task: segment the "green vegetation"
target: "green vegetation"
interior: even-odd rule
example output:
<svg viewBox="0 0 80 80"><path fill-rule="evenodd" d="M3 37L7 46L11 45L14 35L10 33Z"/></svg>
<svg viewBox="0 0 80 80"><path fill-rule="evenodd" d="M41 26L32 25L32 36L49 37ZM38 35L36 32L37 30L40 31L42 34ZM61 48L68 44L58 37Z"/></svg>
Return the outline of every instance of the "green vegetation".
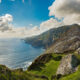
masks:
<svg viewBox="0 0 80 80"><path fill-rule="evenodd" d="M0 80L46 80L40 77L38 77L38 78L33 75L28 73L27 71L23 71L22 69L12 70L8 69L6 66L2 65L0 65Z"/></svg>
<svg viewBox="0 0 80 80"><path fill-rule="evenodd" d="M52 60L46 64L45 65L45 66L40 68L43 70L37 71L39 70L35 71L34 70L30 71L30 72L34 74L42 75L46 76L50 79L52 78L50 77L54 74L56 74L56 71L59 65L59 62L61 61L56 61Z"/></svg>
<svg viewBox="0 0 80 80"><path fill-rule="evenodd" d="M55 77L54 80L80 80L80 64L78 69L79 70L75 72L75 73L63 76L59 79L57 79L60 75L57 76L56 73L58 67L63 56L66 56L63 54L46 54L42 55L39 57L33 62L35 68L36 67L36 69L34 68L31 68L31 66L33 67L33 65L31 65L29 69L30 70L24 71L21 69L11 70L5 66L1 65L0 66L0 80L51 80L52 77ZM79 60L80 60L80 55L75 54ZM36 60L37 62L38 63L35 62Z"/></svg>
<svg viewBox="0 0 80 80"><path fill-rule="evenodd" d="M37 70L30 70L29 73L37 74L41 76L42 75L46 76L46 78L47 76L49 80L51 80L51 77L54 75L56 75L56 72L58 67L60 63L60 61L62 57L63 56L65 55L53 54L52 55L52 59L51 59L46 63L42 66L39 65L40 69L38 67ZM35 66L36 68L36 65Z"/></svg>

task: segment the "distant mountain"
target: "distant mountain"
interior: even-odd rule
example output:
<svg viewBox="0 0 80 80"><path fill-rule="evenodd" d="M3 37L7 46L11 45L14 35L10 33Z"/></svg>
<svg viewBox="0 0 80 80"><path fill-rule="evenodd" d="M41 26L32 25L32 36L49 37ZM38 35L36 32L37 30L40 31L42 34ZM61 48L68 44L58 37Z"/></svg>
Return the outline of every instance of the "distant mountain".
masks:
<svg viewBox="0 0 80 80"><path fill-rule="evenodd" d="M52 44L50 48L48 48L46 52L49 53L64 53L72 51L74 51L80 47L80 26L76 24L77 25L73 25L69 28L71 29L68 29L65 33L60 36L60 38L55 41L56 42Z"/></svg>
<svg viewBox="0 0 80 80"><path fill-rule="evenodd" d="M53 44L56 39L60 38L60 34L61 35L70 29L71 26L61 26L63 27L55 28L54 28L41 34L41 35L28 38L25 39L25 42L32 45L32 46L36 47L40 47L47 48Z"/></svg>

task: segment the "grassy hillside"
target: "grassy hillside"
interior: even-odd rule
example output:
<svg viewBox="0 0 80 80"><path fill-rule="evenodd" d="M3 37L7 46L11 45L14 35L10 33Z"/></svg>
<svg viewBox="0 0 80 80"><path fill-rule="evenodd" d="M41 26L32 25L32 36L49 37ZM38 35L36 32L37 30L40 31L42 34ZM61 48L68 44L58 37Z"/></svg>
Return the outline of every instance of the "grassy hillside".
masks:
<svg viewBox="0 0 80 80"><path fill-rule="evenodd" d="M24 71L21 69L14 70L10 70L10 69L3 65L0 65L0 80L47 80L40 77L36 78L38 77L35 77L35 75L30 74L26 71Z"/></svg>
<svg viewBox="0 0 80 80"><path fill-rule="evenodd" d="M59 79L58 79L58 75L57 77L56 72L60 64L60 62L62 58L63 57L67 55L68 54L52 54L52 59L51 59L47 62L45 63L43 62L44 65L37 64L39 65L37 66L36 64L35 67L40 67L38 68L35 70L36 69L32 69L30 70L29 68L28 72L32 74L35 74L36 76L36 74L40 76L46 76L48 79L49 80L80 80L80 75L79 77L80 73L80 70L79 72L80 68L80 64L78 70L78 71L68 75L63 76ZM80 61L80 55L78 55L74 53L67 53L70 54L74 54ZM54 75L55 77L55 79L51 79Z"/></svg>
<svg viewBox="0 0 80 80"><path fill-rule="evenodd" d="M62 54L56 55L58 54L52 54L52 59L51 59L47 62L45 63L43 62L44 65L42 65L38 64L39 68L35 70L36 69L33 69L29 70L29 73L37 74L41 76L42 75L46 76L46 78L47 76L49 80L51 80L51 77L54 75L56 75L56 72L58 67L60 63L61 58L66 55L60 55ZM35 67L37 67L36 64ZM46 55L47 55L47 54L46 53Z"/></svg>
<svg viewBox="0 0 80 80"><path fill-rule="evenodd" d="M80 64L78 68L78 69L79 70L71 74L63 76L59 79L58 79L58 75L57 77L56 72L60 64L60 62L62 58L63 57L67 55L68 54L64 55L66 54L45 54L43 55L42 55L39 57L32 63L35 65L32 65L29 67L27 71L23 71L22 69L11 70L5 66L1 65L0 66L0 80L76 80L80 80ZM78 55L74 53L69 53L71 54L75 54L75 55L80 61L80 55ZM43 59L43 57L41 57L45 55L49 55L47 56ZM55 77L55 79L52 79L52 77ZM38 58L40 61L38 62ZM35 62L36 60L37 62Z"/></svg>

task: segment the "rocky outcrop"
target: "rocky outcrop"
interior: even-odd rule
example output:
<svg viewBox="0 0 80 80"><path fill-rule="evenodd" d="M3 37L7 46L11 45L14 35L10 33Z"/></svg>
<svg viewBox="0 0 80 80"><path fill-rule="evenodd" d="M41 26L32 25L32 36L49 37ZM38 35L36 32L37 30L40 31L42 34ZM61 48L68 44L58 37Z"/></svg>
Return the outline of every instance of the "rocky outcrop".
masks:
<svg viewBox="0 0 80 80"><path fill-rule="evenodd" d="M80 55L80 49L79 47L76 51L77 54Z"/></svg>
<svg viewBox="0 0 80 80"><path fill-rule="evenodd" d="M46 53L66 53L72 51L70 52L77 50L80 46L80 26L78 25L74 25L66 32L64 33L66 34L61 35L60 38L55 41L55 43L53 43L53 45L49 48L47 49Z"/></svg>
<svg viewBox="0 0 80 80"><path fill-rule="evenodd" d="M68 54L68 55L62 58L60 65L58 68L57 73L57 75L61 74L62 75L66 75L72 73L76 71L79 63L79 61L76 57L76 56L72 54Z"/></svg>

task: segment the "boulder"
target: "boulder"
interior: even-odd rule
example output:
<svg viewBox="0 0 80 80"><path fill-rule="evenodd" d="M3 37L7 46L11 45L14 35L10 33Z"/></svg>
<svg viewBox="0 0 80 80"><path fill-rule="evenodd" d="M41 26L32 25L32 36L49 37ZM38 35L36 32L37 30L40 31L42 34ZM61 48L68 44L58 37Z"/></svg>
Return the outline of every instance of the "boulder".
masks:
<svg viewBox="0 0 80 80"><path fill-rule="evenodd" d="M78 67L79 63L79 61L76 56L72 54L69 54L64 57L62 59L57 71L57 75L61 74L59 75L65 75L70 74L76 71Z"/></svg>
<svg viewBox="0 0 80 80"><path fill-rule="evenodd" d="M76 51L76 53L80 55L80 49L79 47Z"/></svg>

